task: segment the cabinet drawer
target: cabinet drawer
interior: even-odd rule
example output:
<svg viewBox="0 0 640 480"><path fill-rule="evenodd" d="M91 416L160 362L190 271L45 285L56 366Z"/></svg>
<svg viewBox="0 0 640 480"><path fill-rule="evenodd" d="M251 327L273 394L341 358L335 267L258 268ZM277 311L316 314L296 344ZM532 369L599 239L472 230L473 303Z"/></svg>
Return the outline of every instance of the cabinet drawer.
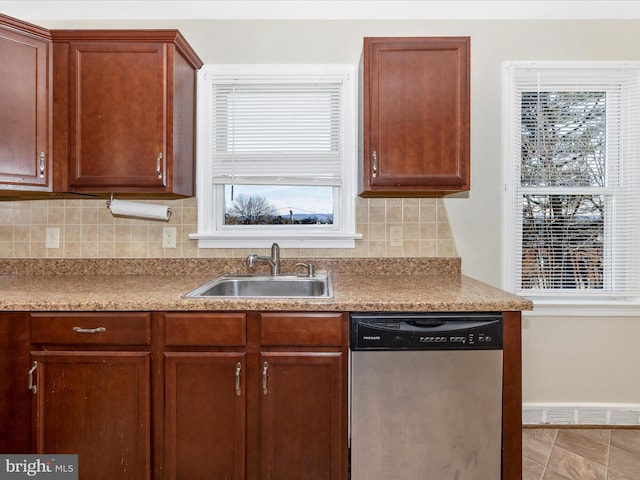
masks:
<svg viewBox="0 0 640 480"><path fill-rule="evenodd" d="M261 318L260 345L295 346L341 346L346 340L343 336L343 315L338 313L334 314L320 313L262 313Z"/></svg>
<svg viewBox="0 0 640 480"><path fill-rule="evenodd" d="M203 314L183 313L164 314L165 324L165 344L172 346L246 346L246 315L242 313L207 313Z"/></svg>
<svg viewBox="0 0 640 480"><path fill-rule="evenodd" d="M150 313L95 313L39 314L30 314L31 328L31 344L102 345L151 345Z"/></svg>

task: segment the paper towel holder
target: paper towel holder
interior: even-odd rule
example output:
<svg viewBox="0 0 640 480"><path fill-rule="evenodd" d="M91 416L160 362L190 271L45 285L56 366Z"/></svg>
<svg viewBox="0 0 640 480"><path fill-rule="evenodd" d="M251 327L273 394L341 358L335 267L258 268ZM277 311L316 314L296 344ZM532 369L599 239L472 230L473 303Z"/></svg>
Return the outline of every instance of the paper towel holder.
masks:
<svg viewBox="0 0 640 480"><path fill-rule="evenodd" d="M112 216L121 215L140 218L148 220L157 220L168 221L171 217L172 213L172 209L169 207L162 206L155 204L143 204L139 202L133 202L131 201L123 203L129 203L129 205L137 204L137 206L144 208L147 206L154 208L162 207L164 210L161 216L156 212L150 215L147 215L146 212L139 215L134 212L123 214L125 213L120 212L116 214L111 207L111 206L114 201L114 193L110 193L110 198L106 200L106 207L110 209Z"/></svg>

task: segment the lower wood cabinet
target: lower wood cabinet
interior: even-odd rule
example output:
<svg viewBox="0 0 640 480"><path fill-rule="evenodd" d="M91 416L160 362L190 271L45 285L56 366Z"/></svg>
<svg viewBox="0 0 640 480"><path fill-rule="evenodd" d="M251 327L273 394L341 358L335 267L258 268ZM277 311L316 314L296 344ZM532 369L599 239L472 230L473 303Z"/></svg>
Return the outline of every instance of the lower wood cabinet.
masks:
<svg viewBox="0 0 640 480"><path fill-rule="evenodd" d="M27 313L15 312L0 312L0 452L6 454L22 454L30 451L30 404L31 394L27 387L27 373L30 367L29 348L29 317Z"/></svg>
<svg viewBox="0 0 640 480"><path fill-rule="evenodd" d="M1 326L28 325L30 349L22 353L24 370L22 381L29 386L32 408L31 453L73 453L79 456L79 478L89 480L135 479L198 480L222 479L245 480L346 480L348 474L347 383L347 314L337 313L229 312L155 313L135 312L63 313L37 313L9 318Z"/></svg>
<svg viewBox="0 0 640 480"><path fill-rule="evenodd" d="M239 479L245 478L246 381L244 374L246 370L245 353L223 352L172 352L165 354L165 451L164 464L165 478L197 479L202 478Z"/></svg>
<svg viewBox="0 0 640 480"><path fill-rule="evenodd" d="M261 480L297 479L314 480L338 480L347 478L347 454L348 450L347 415L348 320L346 315L331 313L264 312L257 315L256 322L259 351L258 369L260 375L257 420L258 430L259 476Z"/></svg>
<svg viewBox="0 0 640 480"><path fill-rule="evenodd" d="M32 452L45 454L78 454L79 479L104 480L138 480L151 478L151 315L147 313L55 313L55 314L30 314L31 366L29 373L29 387L32 393Z"/></svg>
<svg viewBox="0 0 640 480"><path fill-rule="evenodd" d="M292 479L319 480L343 479L342 449L345 445L343 427L343 406L342 365L346 358L339 352L268 352L260 354L262 394L259 404L260 480Z"/></svg>
<svg viewBox="0 0 640 480"><path fill-rule="evenodd" d="M137 480L150 478L151 405L150 400L150 354L146 352L115 352L35 351L30 355L37 368L37 390L35 394L35 453L78 453L78 466L80 477L95 480Z"/></svg>
<svg viewBox="0 0 640 480"><path fill-rule="evenodd" d="M342 313L249 313L168 313L161 315L164 326L164 478L180 480L218 479L251 480L347 480L347 319Z"/></svg>

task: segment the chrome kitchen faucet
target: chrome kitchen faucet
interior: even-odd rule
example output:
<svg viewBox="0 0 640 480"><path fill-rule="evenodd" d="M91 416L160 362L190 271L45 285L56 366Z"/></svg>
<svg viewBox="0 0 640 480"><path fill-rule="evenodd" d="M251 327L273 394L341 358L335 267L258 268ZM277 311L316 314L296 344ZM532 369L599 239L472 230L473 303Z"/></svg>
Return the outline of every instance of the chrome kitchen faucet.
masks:
<svg viewBox="0 0 640 480"><path fill-rule="evenodd" d="M273 243L271 249L271 257L254 254L247 255L245 263L247 267L251 268L255 267L257 261L264 261L268 262L271 267L271 275L275 276L280 274L280 248L277 243Z"/></svg>

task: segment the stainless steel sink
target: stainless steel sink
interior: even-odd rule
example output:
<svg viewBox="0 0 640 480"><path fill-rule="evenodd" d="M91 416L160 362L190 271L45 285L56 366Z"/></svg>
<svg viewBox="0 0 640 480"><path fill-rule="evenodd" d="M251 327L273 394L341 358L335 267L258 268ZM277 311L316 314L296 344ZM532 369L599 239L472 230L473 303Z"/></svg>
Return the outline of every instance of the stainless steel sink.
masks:
<svg viewBox="0 0 640 480"><path fill-rule="evenodd" d="M239 298L253 297L282 298L333 298L331 278L328 273L317 273L312 276L280 275L250 275L240 274L222 275L184 295L183 298L212 298L216 297Z"/></svg>

